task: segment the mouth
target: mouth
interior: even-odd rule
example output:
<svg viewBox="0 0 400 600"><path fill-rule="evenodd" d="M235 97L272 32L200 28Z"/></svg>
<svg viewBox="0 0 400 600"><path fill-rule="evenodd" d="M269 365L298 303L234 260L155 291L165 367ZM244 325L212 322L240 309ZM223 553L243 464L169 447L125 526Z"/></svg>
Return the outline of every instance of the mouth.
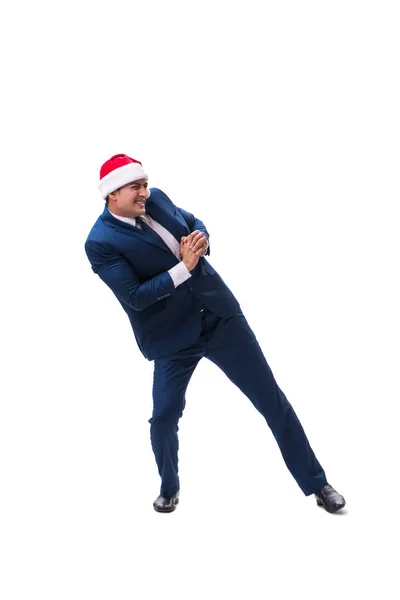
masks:
<svg viewBox="0 0 400 600"><path fill-rule="evenodd" d="M145 202L143 201L135 201L135 204L142 208L146 207L145 206Z"/></svg>

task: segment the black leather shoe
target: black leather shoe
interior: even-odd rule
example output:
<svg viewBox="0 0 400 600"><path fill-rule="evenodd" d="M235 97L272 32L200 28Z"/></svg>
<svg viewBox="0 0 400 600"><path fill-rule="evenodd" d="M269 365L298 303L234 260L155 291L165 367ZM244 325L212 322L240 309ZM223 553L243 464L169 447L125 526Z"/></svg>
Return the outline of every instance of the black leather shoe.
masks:
<svg viewBox="0 0 400 600"><path fill-rule="evenodd" d="M170 498L166 498L161 495L154 501L153 505L154 509L158 512L164 512L166 513L175 511L176 506L179 502L179 490L175 495Z"/></svg>
<svg viewBox="0 0 400 600"><path fill-rule="evenodd" d="M328 512L333 513L337 512L344 507L346 503L344 497L339 494L330 484L326 484L322 489L315 493L316 501L319 506L323 506Z"/></svg>

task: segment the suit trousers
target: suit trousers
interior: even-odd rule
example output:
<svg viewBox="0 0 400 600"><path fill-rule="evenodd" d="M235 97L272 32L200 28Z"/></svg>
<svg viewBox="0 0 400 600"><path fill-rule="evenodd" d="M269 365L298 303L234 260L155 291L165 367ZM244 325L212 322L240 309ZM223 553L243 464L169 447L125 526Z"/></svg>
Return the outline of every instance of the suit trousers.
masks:
<svg viewBox="0 0 400 600"><path fill-rule="evenodd" d="M206 357L218 366L227 376L251 401L255 407L266 420L277 442L286 465L305 495L309 495L321 489L327 482L325 474L311 447L301 424L291 405L277 383L257 341L242 312L228 319L220 319L204 307L201 311L202 323L201 333L197 342L191 346L169 355L155 360L154 365L153 396L153 413L150 421L150 437L161 481L161 494L168 499L179 490L178 461L178 423L185 407L185 393L192 374L201 358Z"/></svg>

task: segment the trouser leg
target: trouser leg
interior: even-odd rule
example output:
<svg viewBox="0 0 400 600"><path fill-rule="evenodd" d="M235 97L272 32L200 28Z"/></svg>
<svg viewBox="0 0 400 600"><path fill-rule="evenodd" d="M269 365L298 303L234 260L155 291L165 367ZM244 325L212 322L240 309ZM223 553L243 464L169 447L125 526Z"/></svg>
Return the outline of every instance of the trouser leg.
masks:
<svg viewBox="0 0 400 600"><path fill-rule="evenodd" d="M326 484L326 476L309 443L303 428L293 408L282 391L277 384L258 343L243 314L240 313L234 317L220 322L208 347L206 357L220 367L228 377L252 402L255 407L265 418L278 444L286 465L304 493L309 495L320 489Z"/></svg>
<svg viewBox="0 0 400 600"><path fill-rule="evenodd" d="M198 347L193 347L154 361L153 398L153 410L152 417L149 421L151 442L161 480L161 487L160 494L167 498L171 497L179 490L178 459L179 442L178 437L178 422L183 413L185 405L185 395L188 383L201 357Z"/></svg>

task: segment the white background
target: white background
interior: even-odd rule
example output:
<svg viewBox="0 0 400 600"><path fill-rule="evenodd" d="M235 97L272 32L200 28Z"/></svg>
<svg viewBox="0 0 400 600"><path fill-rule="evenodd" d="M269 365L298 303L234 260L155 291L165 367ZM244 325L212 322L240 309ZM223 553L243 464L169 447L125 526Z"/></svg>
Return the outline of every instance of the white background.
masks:
<svg viewBox="0 0 400 600"><path fill-rule="evenodd" d="M398 597L398 579L394 573L398 544L399 264L399 23L397 2L371 1L161 2L17 3L2 10L1 178L2 182L2 363L0 509L1 599L216 599L234 597L252 599ZM149 439L152 365L141 356L124 312L110 290L92 273L84 251L85 238L104 205L97 189L99 167L111 154L124 152L142 161L152 185L163 189L175 203L203 219L211 235L211 262L239 299L278 382L293 405L331 484L347 497L344 512L331 516L303 495L286 468L267 425L245 397L209 362L202 360L189 386L185 413L180 423L181 504L173 515L157 515L151 507L160 487Z"/></svg>

